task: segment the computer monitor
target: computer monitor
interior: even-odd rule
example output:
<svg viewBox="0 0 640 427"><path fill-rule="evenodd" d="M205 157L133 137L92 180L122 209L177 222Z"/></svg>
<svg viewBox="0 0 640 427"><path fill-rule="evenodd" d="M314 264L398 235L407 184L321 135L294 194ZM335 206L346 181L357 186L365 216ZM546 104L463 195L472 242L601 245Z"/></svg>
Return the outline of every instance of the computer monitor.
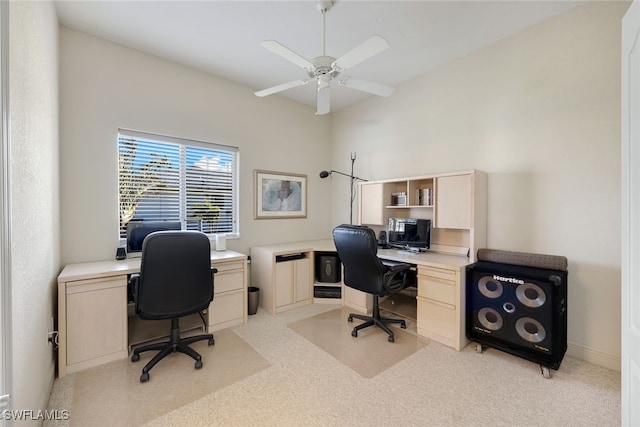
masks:
<svg viewBox="0 0 640 427"><path fill-rule="evenodd" d="M148 234L158 231L177 230L181 230L181 221L130 221L127 225L126 237L127 243L127 253L133 256L140 255L142 250L143 241Z"/></svg>
<svg viewBox="0 0 640 427"><path fill-rule="evenodd" d="M390 218L390 228L388 234L388 241L390 245L395 245L415 247L426 249L430 249L430 240L431 220L427 219L403 218Z"/></svg>

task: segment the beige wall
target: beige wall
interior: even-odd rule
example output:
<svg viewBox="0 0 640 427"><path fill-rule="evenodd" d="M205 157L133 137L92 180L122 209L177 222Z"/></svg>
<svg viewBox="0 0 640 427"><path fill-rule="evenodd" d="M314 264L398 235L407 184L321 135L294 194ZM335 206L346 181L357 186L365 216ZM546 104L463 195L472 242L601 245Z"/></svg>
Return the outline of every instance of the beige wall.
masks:
<svg viewBox="0 0 640 427"><path fill-rule="evenodd" d="M58 26L55 10L51 2L11 2L9 9L10 29L10 56L9 60L10 134L11 259L12 325L12 371L13 375L12 408L16 410L37 410L46 408L55 370L53 346L46 342L46 335L54 310L54 298L60 265L58 129ZM36 421L22 424L40 425Z"/></svg>
<svg viewBox="0 0 640 427"><path fill-rule="evenodd" d="M566 255L569 260L569 354L619 370L620 348L620 170L620 20L629 3L599 2L583 6L401 85L389 99L370 98L329 117L315 117L313 109L278 97L256 99L252 89L68 29L60 29L60 135L62 263L112 258L117 245L116 132L121 127L239 146L241 154L241 239L226 242L229 249L247 252L252 245L328 237L331 227L349 220L349 188L348 179L319 180L318 171L331 168L347 172L350 167L349 152L358 152L355 174L371 180L475 168L489 173L488 248ZM309 175L309 218L298 220L253 220L253 172L254 168L301 173Z"/></svg>
<svg viewBox="0 0 640 427"><path fill-rule="evenodd" d="M325 207L330 195L330 185L318 176L319 171L330 167L330 128L326 117L315 117L313 109L279 97L257 98L250 88L66 28L60 28L61 94L60 101L62 237L62 258L64 263L109 259L114 256L117 245L117 131L119 127L236 146L240 147L240 240L227 240L227 248L247 253L252 245L321 238L329 235L330 211ZM254 169L308 174L308 218L293 220L254 220Z"/></svg>
<svg viewBox="0 0 640 427"><path fill-rule="evenodd" d="M356 175L373 180L465 169L478 169L488 172L488 248L565 255L569 260L568 353L619 370L620 353L620 23L629 3L614 2L588 4L426 74L398 87L391 98L367 100L333 115L332 163L336 169L348 168L350 151L357 151ZM348 208L348 187L335 186L333 196L333 224L343 222Z"/></svg>

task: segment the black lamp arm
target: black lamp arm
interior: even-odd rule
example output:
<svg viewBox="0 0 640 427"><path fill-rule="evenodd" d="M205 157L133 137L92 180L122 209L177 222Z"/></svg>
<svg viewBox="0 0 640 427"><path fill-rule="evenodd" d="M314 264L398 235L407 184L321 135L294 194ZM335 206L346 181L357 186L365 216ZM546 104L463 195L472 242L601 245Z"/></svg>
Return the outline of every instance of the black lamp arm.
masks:
<svg viewBox="0 0 640 427"><path fill-rule="evenodd" d="M364 182L369 181L356 176L355 176L344 173L334 170L330 170L329 173L330 176L332 173L336 173L350 178L355 180L359 180Z"/></svg>

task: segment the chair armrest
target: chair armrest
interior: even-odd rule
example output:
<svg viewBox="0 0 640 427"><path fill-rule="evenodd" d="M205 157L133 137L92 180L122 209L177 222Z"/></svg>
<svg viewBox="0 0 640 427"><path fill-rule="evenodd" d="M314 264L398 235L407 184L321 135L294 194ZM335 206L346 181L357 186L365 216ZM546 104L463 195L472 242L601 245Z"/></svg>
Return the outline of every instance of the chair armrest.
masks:
<svg viewBox="0 0 640 427"><path fill-rule="evenodd" d="M139 283L140 281L140 275L139 273L135 273L131 275L129 279L128 284L131 290L132 295L134 302L137 300Z"/></svg>
<svg viewBox="0 0 640 427"><path fill-rule="evenodd" d="M131 274L128 284L133 287L132 288L137 290L137 287L139 283L140 279L140 274L138 273L133 273L135 274Z"/></svg>
<svg viewBox="0 0 640 427"><path fill-rule="evenodd" d="M383 275L383 285L385 289L388 293L393 293L401 290L412 284L407 281L408 274L403 274L402 277L398 277L400 273L408 271L412 268L412 264L397 264L389 267L387 272Z"/></svg>

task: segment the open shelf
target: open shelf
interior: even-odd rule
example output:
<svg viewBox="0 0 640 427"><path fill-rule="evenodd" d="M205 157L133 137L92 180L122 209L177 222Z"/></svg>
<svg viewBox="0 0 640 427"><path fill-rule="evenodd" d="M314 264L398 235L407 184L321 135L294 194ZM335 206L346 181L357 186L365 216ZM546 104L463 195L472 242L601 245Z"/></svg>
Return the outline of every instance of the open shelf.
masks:
<svg viewBox="0 0 640 427"><path fill-rule="evenodd" d="M389 296L382 302L380 304L380 310L388 312L410 320L416 321L417 317L417 301L415 295L414 296L402 293L397 293Z"/></svg>

